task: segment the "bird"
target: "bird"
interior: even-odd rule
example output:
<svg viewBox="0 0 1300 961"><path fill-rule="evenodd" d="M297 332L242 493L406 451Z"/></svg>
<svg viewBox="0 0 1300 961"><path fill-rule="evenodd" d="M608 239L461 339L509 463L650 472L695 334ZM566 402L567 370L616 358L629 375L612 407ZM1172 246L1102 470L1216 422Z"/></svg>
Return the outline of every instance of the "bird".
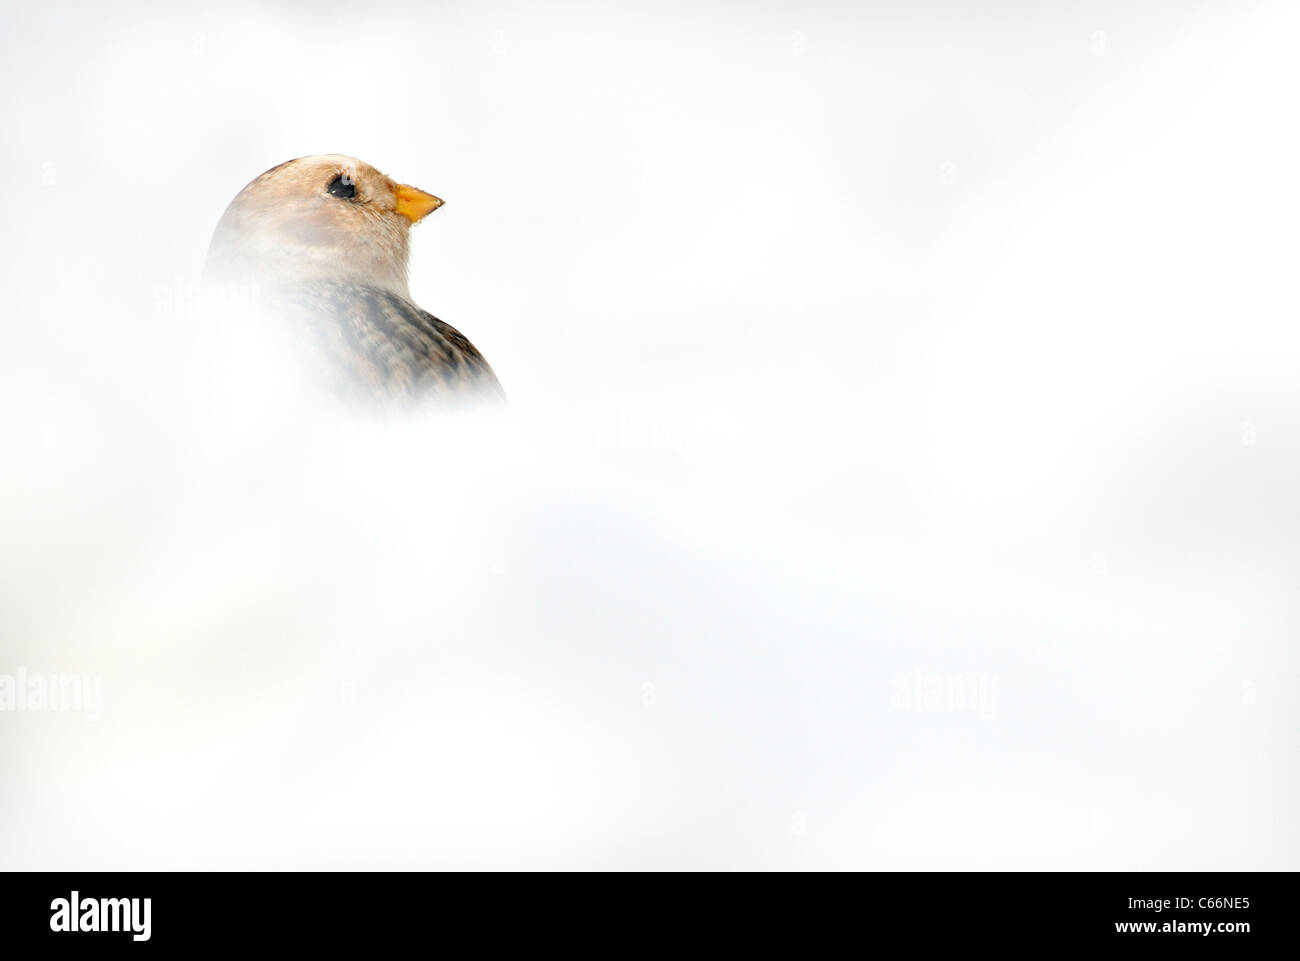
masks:
<svg viewBox="0 0 1300 961"><path fill-rule="evenodd" d="M469 403L505 404L505 393L487 360L461 332L413 303L408 284L410 229L444 204L442 198L394 180L366 162L339 153L303 156L274 166L246 185L229 204L214 231L204 269L205 285L242 285L254 290L260 308L308 333L313 363L340 394L398 404L428 402L444 406Z"/></svg>

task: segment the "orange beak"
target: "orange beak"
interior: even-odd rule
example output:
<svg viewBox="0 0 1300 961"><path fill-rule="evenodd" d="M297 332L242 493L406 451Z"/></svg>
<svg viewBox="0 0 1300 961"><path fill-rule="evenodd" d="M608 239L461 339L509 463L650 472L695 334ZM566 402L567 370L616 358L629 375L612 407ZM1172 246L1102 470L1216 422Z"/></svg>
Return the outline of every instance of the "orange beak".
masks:
<svg viewBox="0 0 1300 961"><path fill-rule="evenodd" d="M414 224L444 204L444 200L408 185L398 185L396 193L396 212L406 217Z"/></svg>

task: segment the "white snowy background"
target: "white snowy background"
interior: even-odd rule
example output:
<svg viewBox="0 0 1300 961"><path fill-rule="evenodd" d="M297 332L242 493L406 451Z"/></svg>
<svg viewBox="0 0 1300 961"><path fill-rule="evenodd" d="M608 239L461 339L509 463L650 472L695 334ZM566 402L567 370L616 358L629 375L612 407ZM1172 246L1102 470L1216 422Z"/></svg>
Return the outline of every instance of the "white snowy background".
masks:
<svg viewBox="0 0 1300 961"><path fill-rule="evenodd" d="M0 331L0 672L102 679L103 711L0 710L0 869L437 868L1300 869L1300 657L1300 316L1296 94L1300 9L1284 3L689 3L3 4L0 53L5 302ZM379 420L302 394L193 303L206 245L220 212L244 184L274 163L313 152L347 152L448 201L413 233L413 296L484 350L512 397L509 418Z"/></svg>

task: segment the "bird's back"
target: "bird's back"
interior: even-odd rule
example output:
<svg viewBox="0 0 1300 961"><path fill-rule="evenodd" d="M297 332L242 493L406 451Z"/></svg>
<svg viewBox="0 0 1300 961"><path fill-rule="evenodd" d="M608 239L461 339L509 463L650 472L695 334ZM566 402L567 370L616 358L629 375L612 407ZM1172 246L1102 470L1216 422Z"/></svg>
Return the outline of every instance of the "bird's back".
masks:
<svg viewBox="0 0 1300 961"><path fill-rule="evenodd" d="M393 401L417 401L430 398L442 401L505 403L505 393L486 359L463 334L394 291L378 287L323 282L297 286L284 304L285 312L312 330L340 387L346 392L366 394Z"/></svg>

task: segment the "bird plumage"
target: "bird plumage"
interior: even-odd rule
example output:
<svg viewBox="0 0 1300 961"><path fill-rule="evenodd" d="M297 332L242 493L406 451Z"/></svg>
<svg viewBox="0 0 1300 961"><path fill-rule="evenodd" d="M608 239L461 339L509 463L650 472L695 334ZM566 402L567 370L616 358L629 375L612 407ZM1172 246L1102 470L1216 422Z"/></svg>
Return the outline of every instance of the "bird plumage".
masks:
<svg viewBox="0 0 1300 961"><path fill-rule="evenodd" d="M311 333L315 355L322 359L328 376L344 393L366 395L390 401L504 402L504 391L484 357L463 334L413 303L407 284L410 227L443 204L439 198L391 180L370 165L344 155L321 155L290 161L268 170L245 187L228 207L214 234L205 271L207 281L253 286L263 311Z"/></svg>
<svg viewBox="0 0 1300 961"><path fill-rule="evenodd" d="M341 390L397 400L415 400L504 402L505 395L491 367L472 343L458 330L391 290L356 284L316 283L298 287L292 300L285 303L282 312L309 325L316 323L321 348Z"/></svg>

